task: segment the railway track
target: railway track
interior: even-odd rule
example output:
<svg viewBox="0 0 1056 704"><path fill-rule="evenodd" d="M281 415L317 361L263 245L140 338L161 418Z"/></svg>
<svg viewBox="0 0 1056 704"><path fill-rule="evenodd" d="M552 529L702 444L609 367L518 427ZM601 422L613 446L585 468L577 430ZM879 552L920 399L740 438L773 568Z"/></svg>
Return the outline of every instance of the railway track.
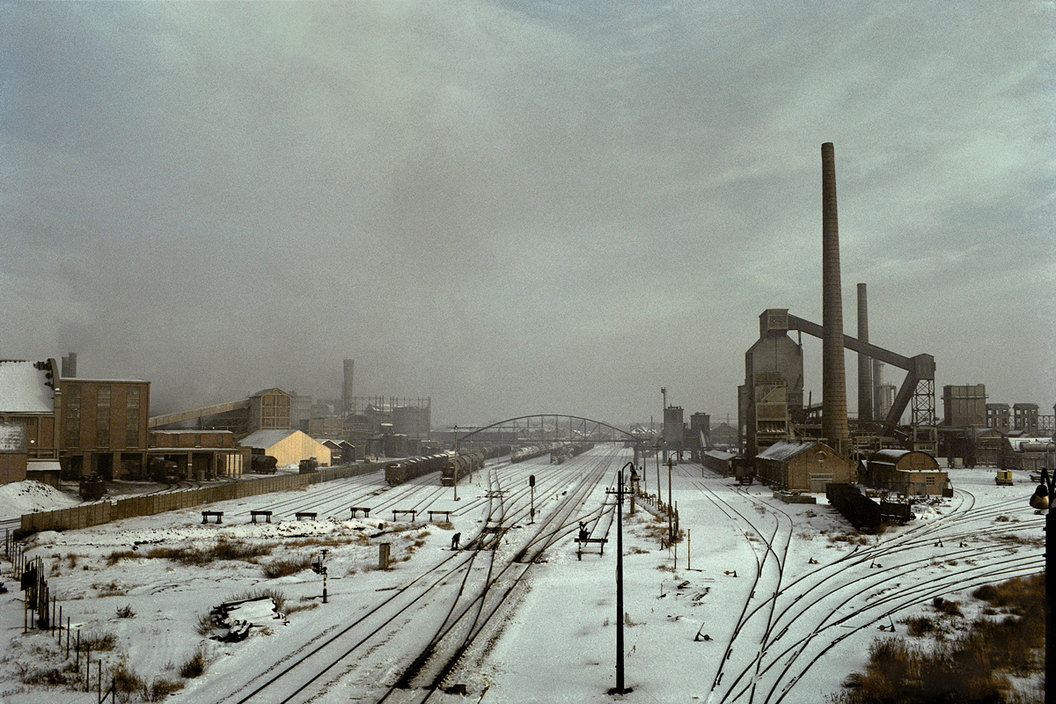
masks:
<svg viewBox="0 0 1056 704"><path fill-rule="evenodd" d="M467 549L445 553L445 557L373 603L363 604L324 632L315 635L248 682L235 685L216 700L228 704L255 702L305 702L368 689L370 701L423 702L457 682L463 657L482 639L497 632L499 616L511 607L512 599L547 549L573 532L585 516L597 522L607 507L587 508L610 468L614 456L582 455L559 469L523 463L518 469L489 467L482 497L473 497L481 520L478 531L463 542ZM531 525L529 490L521 480L529 472L535 472L537 497L546 496L548 500L536 502L536 521ZM412 489L406 498L429 501L430 488Z"/></svg>
<svg viewBox="0 0 1056 704"><path fill-rule="evenodd" d="M974 495L960 490L950 511L887 535L878 535L873 544L857 547L836 559L821 563L784 584L771 597L771 613L778 614L765 630L754 661L735 670L724 658L712 689L717 702L781 702L794 695L793 701L801 701L804 693L793 694L818 663L850 638L870 636L879 625L893 624L898 615L925 605L936 597L961 592L986 584L1042 571L1044 562L1041 552L1030 547L1021 553L1021 531L1040 536L1039 527L1018 497L977 510ZM995 522L1000 522L1002 538L993 536ZM769 548L788 549L782 541L775 546L771 535ZM751 618L751 612L738 621L738 630ZM723 672L730 672L722 688ZM731 640L731 649L740 631Z"/></svg>

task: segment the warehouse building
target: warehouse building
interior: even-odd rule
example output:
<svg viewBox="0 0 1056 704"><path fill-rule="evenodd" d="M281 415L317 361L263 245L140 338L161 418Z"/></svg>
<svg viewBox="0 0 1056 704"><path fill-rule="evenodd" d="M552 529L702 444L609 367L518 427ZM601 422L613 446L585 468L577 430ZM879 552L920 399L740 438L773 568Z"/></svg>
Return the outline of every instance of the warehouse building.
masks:
<svg viewBox="0 0 1056 704"><path fill-rule="evenodd" d="M856 482L856 465L852 460L839 454L826 444L816 441L778 441L754 457L755 474L758 479L774 488L815 493L823 493L827 484L834 483L846 484Z"/></svg>

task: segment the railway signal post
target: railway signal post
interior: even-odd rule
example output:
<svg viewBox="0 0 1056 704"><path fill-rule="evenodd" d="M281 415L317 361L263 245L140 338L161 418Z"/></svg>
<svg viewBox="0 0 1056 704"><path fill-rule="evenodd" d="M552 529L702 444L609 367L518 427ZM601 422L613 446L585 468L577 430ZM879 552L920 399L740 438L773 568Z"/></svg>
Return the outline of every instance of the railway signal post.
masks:
<svg viewBox="0 0 1056 704"><path fill-rule="evenodd" d="M534 496L535 478L534 474L529 476L529 483L531 495L530 512L530 524L534 524Z"/></svg>

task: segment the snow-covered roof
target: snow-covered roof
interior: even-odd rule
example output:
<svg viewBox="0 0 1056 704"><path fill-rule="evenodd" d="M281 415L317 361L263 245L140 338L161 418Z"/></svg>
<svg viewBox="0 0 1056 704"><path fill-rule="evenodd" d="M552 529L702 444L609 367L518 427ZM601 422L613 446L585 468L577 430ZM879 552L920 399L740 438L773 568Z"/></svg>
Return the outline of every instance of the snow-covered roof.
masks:
<svg viewBox="0 0 1056 704"><path fill-rule="evenodd" d="M1015 438L1008 438L1008 441L1013 450L1019 452L1024 450L1023 446L1026 444L1054 445L1054 440L1050 437L1037 437L1033 438L1029 437L1019 437Z"/></svg>
<svg viewBox="0 0 1056 704"><path fill-rule="evenodd" d="M756 458L779 461L784 461L812 448L819 443L813 442L787 441L779 441L756 456Z"/></svg>
<svg viewBox="0 0 1056 704"><path fill-rule="evenodd" d="M712 457L718 459L722 461L727 461L735 457L736 457L736 453L722 451L712 449L714 450L709 450L704 453L707 456Z"/></svg>
<svg viewBox="0 0 1056 704"><path fill-rule="evenodd" d="M53 472L57 472L61 471L61 467L60 462L53 460L35 460L31 459L27 461L27 472L44 471Z"/></svg>
<svg viewBox="0 0 1056 704"><path fill-rule="evenodd" d="M24 426L20 423L6 423L0 422L0 452L25 452L25 433Z"/></svg>
<svg viewBox="0 0 1056 704"><path fill-rule="evenodd" d="M302 431L287 429L267 429L257 431L239 441L239 445L245 447L266 449L275 445L293 434Z"/></svg>
<svg viewBox="0 0 1056 704"><path fill-rule="evenodd" d="M2 361L0 365L0 412L45 413L54 413L53 390L44 384L47 380L45 369L38 369L35 363L26 361Z"/></svg>

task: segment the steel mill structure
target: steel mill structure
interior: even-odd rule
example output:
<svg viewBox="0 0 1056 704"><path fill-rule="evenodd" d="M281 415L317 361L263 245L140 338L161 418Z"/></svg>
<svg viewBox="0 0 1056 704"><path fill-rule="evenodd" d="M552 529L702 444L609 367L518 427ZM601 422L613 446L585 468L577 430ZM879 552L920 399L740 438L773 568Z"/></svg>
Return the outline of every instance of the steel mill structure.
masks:
<svg viewBox="0 0 1056 704"><path fill-rule="evenodd" d="M844 334L843 323L834 148L832 142L821 145L822 170L822 325L807 321L782 308L766 309L760 316L760 338L745 354L745 382L739 389L739 413L746 459L750 462L778 443L809 440L820 442L841 458L864 458L884 447L900 447L933 455L939 450L935 405L935 362L930 354L906 356L871 343L869 336L867 292L866 283L857 284L857 338ZM803 333L822 339L822 397L819 404L804 398L802 337ZM847 348L858 354L858 413L852 422L848 417L844 355ZM892 399L882 381L882 366L886 365L906 371L905 379ZM834 467L825 467L824 455L819 455L818 477L830 475ZM908 427L900 422L908 407L912 412ZM797 332L797 340L788 336L789 332Z"/></svg>

